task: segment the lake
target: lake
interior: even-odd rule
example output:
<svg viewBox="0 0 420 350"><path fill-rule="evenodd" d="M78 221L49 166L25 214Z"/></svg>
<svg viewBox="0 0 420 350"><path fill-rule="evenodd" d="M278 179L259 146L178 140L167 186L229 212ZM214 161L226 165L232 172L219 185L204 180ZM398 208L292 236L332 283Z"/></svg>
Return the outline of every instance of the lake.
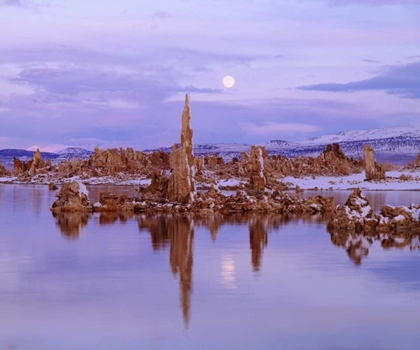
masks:
<svg viewBox="0 0 420 350"><path fill-rule="evenodd" d="M25 185L0 185L0 349L56 350L115 349L399 349L420 349L420 251L405 249L383 249L378 241L370 246L367 255L357 262L343 247L333 245L323 216L290 217L279 215L240 215L208 217L94 214L52 214L49 210L56 194L45 186ZM405 205L420 202L420 192L395 191L365 192L377 212L382 204ZM313 193L307 191L303 195L334 195L339 203L344 202L350 192L325 191ZM92 200L96 202L101 186L91 186ZM134 187L119 187L118 191L133 191Z"/></svg>

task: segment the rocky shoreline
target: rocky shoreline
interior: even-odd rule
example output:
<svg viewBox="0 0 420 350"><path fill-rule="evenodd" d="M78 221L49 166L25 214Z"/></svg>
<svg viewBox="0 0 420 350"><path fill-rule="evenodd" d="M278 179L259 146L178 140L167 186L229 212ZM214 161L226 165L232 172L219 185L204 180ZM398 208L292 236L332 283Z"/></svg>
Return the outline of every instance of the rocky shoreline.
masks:
<svg viewBox="0 0 420 350"><path fill-rule="evenodd" d="M360 187L362 181L369 184L388 183L391 179L386 173L386 166L376 163L373 146L364 145L364 159L359 155L358 159L346 156L338 144L327 145L326 149L317 157L300 157L293 159L280 156L269 156L265 147L251 146L250 152L242 152L241 159L233 158L226 164L222 158L214 155L195 157L193 151L194 147L189 96L186 94L179 144L173 144L171 155L161 151L145 153L128 148L101 150L97 148L88 160L73 159L53 166L50 161L44 162L38 149L31 161L25 162L15 159L13 174L5 174L10 183L47 183L52 191L56 189L58 184L62 186L51 209L54 213L73 212L160 213L190 213L203 215L257 212L262 213L327 214L330 218L326 228L346 241L352 233L374 236L380 234L395 234L403 230L416 231L420 229L419 220L420 206L393 208L385 205L379 215L374 215L360 189L356 189L344 206L335 206L333 197L319 196L304 199L284 192L292 188L298 194L308 187L303 181L308 181L317 191L320 178L336 177L341 179L338 184L345 186L343 177L359 177L358 181L347 181L354 187ZM137 195L131 197L101 191L98 202L90 203L86 185L99 179L106 180L114 184L127 184L139 186ZM420 188L420 177L403 174L392 180L394 184L410 182L416 190ZM408 165L407 170L418 170L420 163L420 154L416 162ZM328 189L337 188L338 183L330 179ZM224 194L221 190L236 191L231 195Z"/></svg>

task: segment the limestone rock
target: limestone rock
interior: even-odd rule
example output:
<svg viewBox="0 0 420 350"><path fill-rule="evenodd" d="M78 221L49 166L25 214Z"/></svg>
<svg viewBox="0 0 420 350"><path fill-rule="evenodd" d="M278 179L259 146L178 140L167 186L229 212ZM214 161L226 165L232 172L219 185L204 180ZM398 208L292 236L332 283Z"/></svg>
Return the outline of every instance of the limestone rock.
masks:
<svg viewBox="0 0 420 350"><path fill-rule="evenodd" d="M13 173L15 176L19 176L29 172L30 168L32 167L33 159L27 162L25 162L15 157L14 158L14 169Z"/></svg>
<svg viewBox="0 0 420 350"><path fill-rule="evenodd" d="M3 166L1 160L0 161L0 176L10 176L10 172Z"/></svg>
<svg viewBox="0 0 420 350"><path fill-rule="evenodd" d="M148 199L152 198L157 200L162 198L166 198L167 196L168 187L169 179L165 171L155 171L152 176L151 184L144 189L140 188L139 192Z"/></svg>
<svg viewBox="0 0 420 350"><path fill-rule="evenodd" d="M196 175L202 175L204 168L205 162L205 158L206 157L202 156L198 158L195 158L194 162L196 171Z"/></svg>
<svg viewBox="0 0 420 350"><path fill-rule="evenodd" d="M265 148L257 146L251 146L250 159L250 171L251 169L249 181L250 187L258 191L263 190L265 188L267 181L266 177L264 173L264 160L263 156Z"/></svg>
<svg viewBox="0 0 420 350"><path fill-rule="evenodd" d="M328 231L336 236L341 234L345 237L353 233L375 236L379 234L386 234L390 233L395 234L403 229L409 232L416 232L420 231L420 206L411 205L407 207L402 206L396 207L385 205L382 208L379 215L374 215L373 211L369 204L367 198L362 195L360 189L356 189L349 197L344 206L338 205L327 224Z"/></svg>
<svg viewBox="0 0 420 350"><path fill-rule="evenodd" d="M89 201L88 192L85 185L81 182L73 181L74 182L65 183L57 194L58 199L54 202L52 206L51 211L56 212L67 212L88 211L92 211L92 207Z"/></svg>
<svg viewBox="0 0 420 350"><path fill-rule="evenodd" d="M49 190L57 190L58 188L56 184L52 182L48 185Z"/></svg>
<svg viewBox="0 0 420 350"><path fill-rule="evenodd" d="M29 170L29 175L32 176L36 175L36 171L39 169L43 168L45 165L44 161L43 161L41 153L39 149L40 148L38 148L33 157L33 161Z"/></svg>
<svg viewBox="0 0 420 350"><path fill-rule="evenodd" d="M185 105L182 117L181 144L179 149L177 143L173 146L170 158L171 174L169 180L167 198L172 202L186 203L193 201L195 190L195 172L193 148L193 132L191 126L191 115L189 103L189 97L187 93L185 101Z"/></svg>
<svg viewBox="0 0 420 350"><path fill-rule="evenodd" d="M362 194L360 189L356 188L346 201L345 205L338 205L327 224L327 229L334 232L343 231L350 232L361 232L366 222L373 217L373 211L369 204L368 199Z"/></svg>
<svg viewBox="0 0 420 350"><path fill-rule="evenodd" d="M376 162L374 156L374 150L372 146L368 145L364 145L363 150L364 150L365 162L365 174L366 180L381 180L386 178L384 169L379 165Z"/></svg>

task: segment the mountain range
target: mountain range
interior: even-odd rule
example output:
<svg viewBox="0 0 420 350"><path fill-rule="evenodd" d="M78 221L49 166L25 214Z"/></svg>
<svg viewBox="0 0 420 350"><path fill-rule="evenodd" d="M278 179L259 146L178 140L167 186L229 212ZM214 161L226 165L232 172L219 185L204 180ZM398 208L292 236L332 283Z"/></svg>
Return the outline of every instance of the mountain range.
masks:
<svg viewBox="0 0 420 350"><path fill-rule="evenodd" d="M339 143L347 156L356 156L363 153L363 144L371 144L375 150L375 155L378 162L391 162L397 164L405 164L415 159L420 150L420 129L415 129L404 127L392 127L372 130L351 130L329 135L324 135L298 142L290 142L283 140L272 140L262 144L268 151L270 155L280 154L287 157L310 156L318 156L325 148L326 144ZM222 143L213 144L195 144L194 149L195 156L207 155L212 153L229 160L234 157L240 157L241 152L249 151L251 144ZM70 147L56 153L42 152L44 160L51 159L53 164L74 158L86 159L94 152L78 147ZM0 159L7 169L13 168L13 156L25 161L32 158L35 152L19 149L2 149L0 153ZM171 153L171 147L158 149ZM156 151L157 149L149 149L144 152Z"/></svg>

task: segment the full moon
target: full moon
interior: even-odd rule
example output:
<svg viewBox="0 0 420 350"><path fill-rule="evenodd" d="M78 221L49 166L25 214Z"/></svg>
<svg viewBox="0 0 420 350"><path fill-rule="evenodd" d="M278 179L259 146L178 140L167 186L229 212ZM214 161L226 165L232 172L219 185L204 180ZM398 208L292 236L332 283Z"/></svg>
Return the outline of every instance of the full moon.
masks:
<svg viewBox="0 0 420 350"><path fill-rule="evenodd" d="M225 76L223 79L223 84L226 88L230 88L234 86L235 82L234 78L231 76Z"/></svg>

